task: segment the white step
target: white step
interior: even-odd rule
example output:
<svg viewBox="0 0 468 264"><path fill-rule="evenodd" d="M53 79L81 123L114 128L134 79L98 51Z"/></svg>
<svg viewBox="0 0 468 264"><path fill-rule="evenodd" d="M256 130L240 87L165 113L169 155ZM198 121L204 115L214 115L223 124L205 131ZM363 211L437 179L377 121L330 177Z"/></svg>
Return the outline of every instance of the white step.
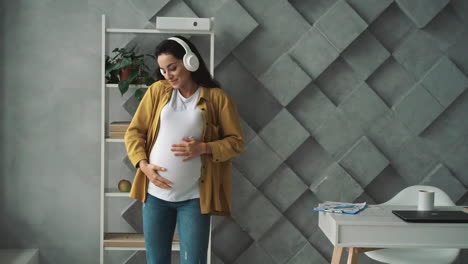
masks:
<svg viewBox="0 0 468 264"><path fill-rule="evenodd" d="M39 258L38 249L0 249L0 263L5 264L38 264L39 262Z"/></svg>

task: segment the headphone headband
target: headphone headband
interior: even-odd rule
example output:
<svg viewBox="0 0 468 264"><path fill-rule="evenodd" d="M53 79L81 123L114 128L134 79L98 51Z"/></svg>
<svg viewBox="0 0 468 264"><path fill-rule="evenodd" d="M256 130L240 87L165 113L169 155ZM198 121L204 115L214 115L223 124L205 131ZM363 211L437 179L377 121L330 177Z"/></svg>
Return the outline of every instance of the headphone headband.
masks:
<svg viewBox="0 0 468 264"><path fill-rule="evenodd" d="M198 69L199 65L199 61L197 56L191 50L188 44L183 40L177 37L171 37L167 39L175 41L183 47L185 51L185 54L183 58L184 65L186 69L192 72L196 71Z"/></svg>
<svg viewBox="0 0 468 264"><path fill-rule="evenodd" d="M175 41L181 45L184 49L186 54L188 53L192 53L191 49L190 48L187 44L186 42L179 38L175 37L172 37L168 38L168 40L172 40Z"/></svg>

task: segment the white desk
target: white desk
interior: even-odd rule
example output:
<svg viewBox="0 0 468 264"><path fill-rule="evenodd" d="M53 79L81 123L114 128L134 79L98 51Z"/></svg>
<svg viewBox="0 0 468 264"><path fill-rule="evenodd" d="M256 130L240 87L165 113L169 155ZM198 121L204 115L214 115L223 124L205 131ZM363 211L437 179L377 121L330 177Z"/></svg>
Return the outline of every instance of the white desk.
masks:
<svg viewBox="0 0 468 264"><path fill-rule="evenodd" d="M402 220L393 214L391 210L415 210L415 206L393 206L371 205L357 215L351 215L319 212L319 227L335 247L332 259L332 264L340 263L343 249L349 249L348 264L352 264L357 263L358 254L362 252L384 248L468 248L468 223L409 223ZM437 207L436 210L462 210L462 206L455 206L453 207Z"/></svg>

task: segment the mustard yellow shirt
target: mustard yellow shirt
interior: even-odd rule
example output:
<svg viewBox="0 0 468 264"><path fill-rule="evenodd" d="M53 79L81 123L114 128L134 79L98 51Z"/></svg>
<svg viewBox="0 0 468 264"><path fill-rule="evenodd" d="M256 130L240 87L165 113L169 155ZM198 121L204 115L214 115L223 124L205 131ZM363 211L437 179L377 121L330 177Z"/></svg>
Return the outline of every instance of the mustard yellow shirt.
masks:
<svg viewBox="0 0 468 264"><path fill-rule="evenodd" d="M199 184L201 213L208 214L230 216L232 203L231 198L232 193L231 178L231 159L242 152L245 144L240 125L240 120L236 106L232 99L222 89L200 87L201 91L197 104L202 114L203 120L203 128L202 139L209 144L212 153L201 155L202 166ZM166 80L153 83L146 92L125 134L125 143L129 158L132 163L137 169L129 197L145 202L149 181L145 174L138 168L138 162L144 159L149 160L149 154L156 140L159 130L161 110L169 102L173 88Z"/></svg>

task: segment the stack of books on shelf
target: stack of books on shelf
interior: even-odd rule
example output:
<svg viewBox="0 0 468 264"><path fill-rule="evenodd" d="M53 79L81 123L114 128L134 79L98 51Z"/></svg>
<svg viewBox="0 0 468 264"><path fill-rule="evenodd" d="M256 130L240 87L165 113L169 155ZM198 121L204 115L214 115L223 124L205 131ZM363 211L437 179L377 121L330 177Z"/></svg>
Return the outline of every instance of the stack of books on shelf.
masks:
<svg viewBox="0 0 468 264"><path fill-rule="evenodd" d="M118 121L110 123L109 127L110 137L112 139L123 139L127 129L130 123L129 121Z"/></svg>
<svg viewBox="0 0 468 264"><path fill-rule="evenodd" d="M319 203L319 205L312 210L317 211L319 211L332 213L351 214L356 214L365 209L367 206L366 202L362 203L354 203L336 202L328 201L323 203Z"/></svg>

